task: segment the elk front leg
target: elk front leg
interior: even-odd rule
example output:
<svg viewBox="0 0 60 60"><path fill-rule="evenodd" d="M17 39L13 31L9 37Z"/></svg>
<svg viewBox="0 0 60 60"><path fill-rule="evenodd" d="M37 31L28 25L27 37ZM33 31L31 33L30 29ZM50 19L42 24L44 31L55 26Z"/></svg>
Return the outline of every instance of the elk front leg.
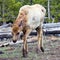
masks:
<svg viewBox="0 0 60 60"><path fill-rule="evenodd" d="M23 33L24 33L23 42L23 57L27 57L28 50L27 39L28 36L31 31L30 29L26 29L26 31L24 28Z"/></svg>
<svg viewBox="0 0 60 60"><path fill-rule="evenodd" d="M44 52L43 45L43 41L42 43L43 37L43 32L42 27L40 28L39 26L37 29L38 41L38 50L42 49L40 50L43 52Z"/></svg>
<svg viewBox="0 0 60 60"><path fill-rule="evenodd" d="M23 57L26 57L28 52L27 40L27 38L25 34L24 36L23 39L24 37L23 42Z"/></svg>

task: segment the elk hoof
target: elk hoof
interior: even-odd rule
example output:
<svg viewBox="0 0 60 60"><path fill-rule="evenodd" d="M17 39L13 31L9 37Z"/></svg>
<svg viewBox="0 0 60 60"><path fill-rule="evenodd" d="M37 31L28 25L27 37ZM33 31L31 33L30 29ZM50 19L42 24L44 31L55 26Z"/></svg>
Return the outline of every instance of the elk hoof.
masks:
<svg viewBox="0 0 60 60"><path fill-rule="evenodd" d="M29 53L23 48L22 52L23 51L22 55L23 53L23 57L27 57L27 53Z"/></svg>
<svg viewBox="0 0 60 60"><path fill-rule="evenodd" d="M40 47L41 51L44 52L44 48L42 47Z"/></svg>

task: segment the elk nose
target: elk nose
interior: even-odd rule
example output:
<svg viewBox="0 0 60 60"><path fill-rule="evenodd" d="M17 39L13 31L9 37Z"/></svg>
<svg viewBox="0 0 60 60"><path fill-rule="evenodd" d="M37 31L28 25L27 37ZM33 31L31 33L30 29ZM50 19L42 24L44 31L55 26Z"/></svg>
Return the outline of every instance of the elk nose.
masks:
<svg viewBox="0 0 60 60"><path fill-rule="evenodd" d="M17 41L18 40L13 40L13 43L16 43Z"/></svg>

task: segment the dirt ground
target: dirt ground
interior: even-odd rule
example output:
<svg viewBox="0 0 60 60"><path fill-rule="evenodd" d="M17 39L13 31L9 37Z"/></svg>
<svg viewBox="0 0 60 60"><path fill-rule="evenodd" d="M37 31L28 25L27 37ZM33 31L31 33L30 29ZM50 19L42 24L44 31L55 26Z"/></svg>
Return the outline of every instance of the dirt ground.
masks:
<svg viewBox="0 0 60 60"><path fill-rule="evenodd" d="M37 45L37 42L29 43L28 44L29 50L28 57L24 58L22 56L22 48L23 44L9 45L11 46L4 47L0 47L0 60L60 60L60 38L55 36L44 36L43 41L43 45L45 52L44 53L40 51L38 54L36 49Z"/></svg>

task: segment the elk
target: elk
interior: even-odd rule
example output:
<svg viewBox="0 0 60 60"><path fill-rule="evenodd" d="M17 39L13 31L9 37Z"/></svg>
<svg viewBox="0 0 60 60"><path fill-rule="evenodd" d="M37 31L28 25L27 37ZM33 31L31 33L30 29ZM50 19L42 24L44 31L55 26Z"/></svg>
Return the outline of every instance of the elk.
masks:
<svg viewBox="0 0 60 60"><path fill-rule="evenodd" d="M40 50L43 52L44 52L42 40L43 36L43 32L42 25L43 27L44 18L46 13L46 9L41 5L39 4L36 4L32 5L25 5L20 8L18 15L14 23L13 22L12 31L12 37L13 35L12 39L15 44L18 39L18 36L21 31L23 32L23 51L22 49L23 53L23 57L26 57L28 52L27 38L30 33L32 30L36 30L37 32L37 37L38 35L37 39L38 45L38 50L42 49Z"/></svg>

